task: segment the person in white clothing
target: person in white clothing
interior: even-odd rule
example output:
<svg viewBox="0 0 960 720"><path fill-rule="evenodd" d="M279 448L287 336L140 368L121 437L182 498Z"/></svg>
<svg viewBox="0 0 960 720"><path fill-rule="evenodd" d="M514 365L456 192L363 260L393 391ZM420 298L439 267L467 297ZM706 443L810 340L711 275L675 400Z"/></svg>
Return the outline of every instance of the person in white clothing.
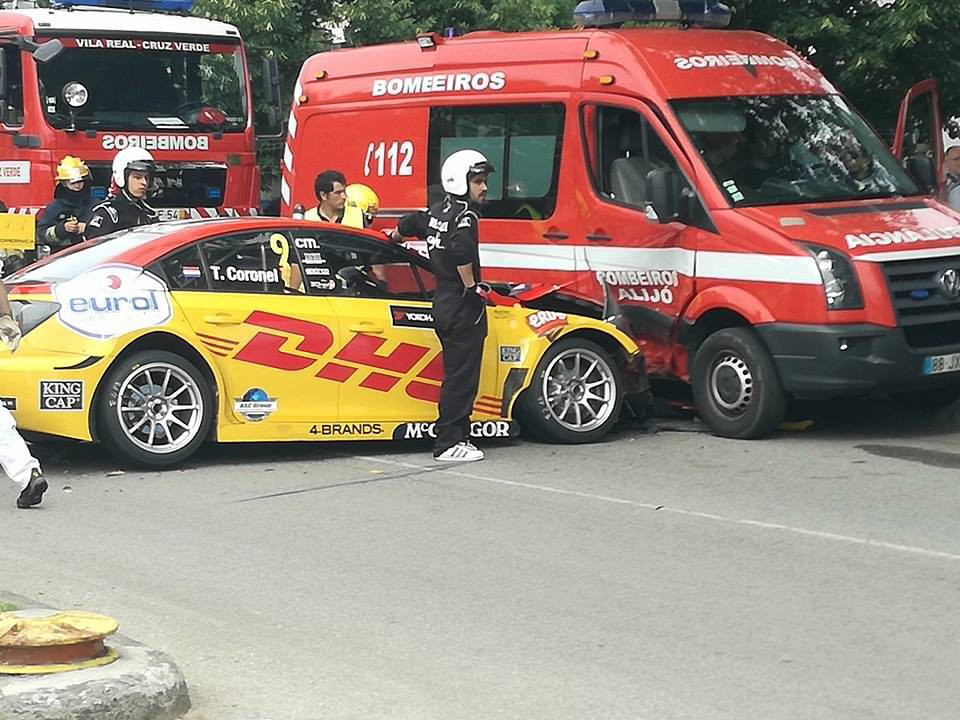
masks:
<svg viewBox="0 0 960 720"><path fill-rule="evenodd" d="M18 432L15 419L8 409L0 403L0 463L5 473L21 488L16 507L24 509L39 505L48 485L42 473L39 461L32 456L25 442ZM13 353L20 343L21 332L12 312L5 287L0 281L0 341ZM0 371L2 371L3 359L0 355Z"/></svg>

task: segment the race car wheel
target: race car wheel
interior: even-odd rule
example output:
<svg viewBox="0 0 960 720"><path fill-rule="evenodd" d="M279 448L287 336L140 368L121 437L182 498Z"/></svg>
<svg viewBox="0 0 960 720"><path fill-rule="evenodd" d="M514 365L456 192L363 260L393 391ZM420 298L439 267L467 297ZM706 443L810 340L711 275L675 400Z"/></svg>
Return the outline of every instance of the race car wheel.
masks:
<svg viewBox="0 0 960 720"><path fill-rule="evenodd" d="M730 438L750 439L762 437L772 432L784 418L788 401L783 390L772 359L758 335L752 329L739 327L720 330L709 336L697 350L693 363L691 382L696 406L701 417L717 435Z"/></svg>
<svg viewBox="0 0 960 720"><path fill-rule="evenodd" d="M133 354L115 365L103 382L97 397L98 428L102 442L118 458L139 465L155 468L175 465L190 456L205 439L210 429L215 410L210 389L202 374L191 362L173 353L152 350Z"/></svg>
<svg viewBox="0 0 960 720"><path fill-rule="evenodd" d="M517 402L518 417L524 430L539 439L551 442L570 443L590 442L606 434L618 419L623 396L623 381L619 367L604 349L589 340L572 337L553 344L539 362L530 385Z"/></svg>

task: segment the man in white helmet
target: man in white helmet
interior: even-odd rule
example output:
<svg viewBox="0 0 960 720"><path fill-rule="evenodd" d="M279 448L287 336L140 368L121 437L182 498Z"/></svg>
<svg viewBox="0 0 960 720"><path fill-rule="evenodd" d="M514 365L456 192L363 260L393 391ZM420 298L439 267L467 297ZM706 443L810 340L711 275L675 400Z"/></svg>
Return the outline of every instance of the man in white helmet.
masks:
<svg viewBox="0 0 960 720"><path fill-rule="evenodd" d="M131 147L118 152L113 161L112 168L112 178L115 189L106 200L93 208L91 217L86 227L86 238L90 239L124 229L158 222L158 212L145 201L156 169L152 155L143 148Z"/></svg>
<svg viewBox="0 0 960 720"><path fill-rule="evenodd" d="M487 178L495 170L483 154L475 150L460 150L449 156L441 167L441 181L447 196L427 210L404 216L390 238L396 242L409 235L426 241L437 285L433 298L434 329L442 344L444 375L441 389L433 457L439 461L466 462L484 459L484 453L470 442L470 418L478 389L484 340L487 334L486 293L480 284L481 275L478 241L478 211L486 200Z"/></svg>

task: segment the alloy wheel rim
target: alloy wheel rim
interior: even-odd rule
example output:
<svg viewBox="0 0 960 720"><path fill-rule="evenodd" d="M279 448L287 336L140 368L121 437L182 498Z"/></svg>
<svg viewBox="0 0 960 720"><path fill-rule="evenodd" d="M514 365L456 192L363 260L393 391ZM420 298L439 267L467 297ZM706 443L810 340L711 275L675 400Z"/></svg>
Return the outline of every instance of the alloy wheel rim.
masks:
<svg viewBox="0 0 960 720"><path fill-rule="evenodd" d="M574 348L562 352L552 359L543 375L542 392L550 416L563 427L574 432L588 432L602 425L607 421L614 410L616 383L613 371L604 358L588 349Z"/></svg>
<svg viewBox="0 0 960 720"><path fill-rule="evenodd" d="M116 409L121 428L129 441L142 450L155 454L168 454L178 451L187 445L197 436L202 423L204 408L202 393L193 378L179 367L166 363L151 363L135 368L120 384Z"/></svg>

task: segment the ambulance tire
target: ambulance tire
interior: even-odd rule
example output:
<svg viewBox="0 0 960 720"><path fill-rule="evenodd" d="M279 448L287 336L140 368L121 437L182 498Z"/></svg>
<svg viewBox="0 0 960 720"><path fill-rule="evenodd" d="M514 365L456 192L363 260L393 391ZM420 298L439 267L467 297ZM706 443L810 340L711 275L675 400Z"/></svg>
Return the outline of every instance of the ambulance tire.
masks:
<svg viewBox="0 0 960 720"><path fill-rule="evenodd" d="M947 387L890 394L891 399L903 406L911 408L932 410L949 408L960 399L960 385Z"/></svg>
<svg viewBox="0 0 960 720"><path fill-rule="evenodd" d="M99 439L117 459L137 466L154 469L175 466L190 457L208 437L216 410L208 382L194 364L177 354L156 350L146 350L123 357L111 368L98 389L95 403Z"/></svg>
<svg viewBox="0 0 960 720"><path fill-rule="evenodd" d="M788 404L773 361L759 336L752 328L737 327L720 330L709 336L697 350L694 357L691 380L695 403L701 418L717 436L738 439L754 439L766 436L773 432L784 418Z"/></svg>
<svg viewBox="0 0 960 720"><path fill-rule="evenodd" d="M530 384L517 400L515 410L523 433L543 442L573 444L594 442L607 433L618 421L623 400L624 381L620 368L607 351L590 340L570 336L552 344L544 354L535 370ZM590 394L601 396L596 399L585 397L584 392L589 390Z"/></svg>

